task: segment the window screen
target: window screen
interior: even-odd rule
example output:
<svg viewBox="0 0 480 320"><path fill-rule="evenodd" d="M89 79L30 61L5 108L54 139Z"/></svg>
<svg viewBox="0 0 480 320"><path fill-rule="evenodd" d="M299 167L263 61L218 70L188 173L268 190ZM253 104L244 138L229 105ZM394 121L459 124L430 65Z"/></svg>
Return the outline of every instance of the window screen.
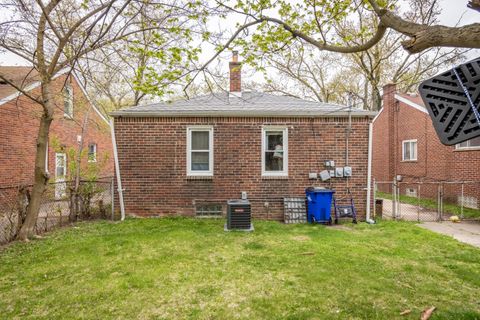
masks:
<svg viewBox="0 0 480 320"><path fill-rule="evenodd" d="M57 178L64 177L66 174L66 155L63 153L57 153L56 156L56 176Z"/></svg>
<svg viewBox="0 0 480 320"><path fill-rule="evenodd" d="M194 127L188 128L187 155L187 175L213 175L213 128L209 127Z"/></svg>
<svg viewBox="0 0 480 320"><path fill-rule="evenodd" d="M262 146L262 175L287 176L288 155L287 128L270 128L268 127L263 129Z"/></svg>
<svg viewBox="0 0 480 320"><path fill-rule="evenodd" d="M88 161L91 162L96 162L97 149L97 145L94 143L90 143L88 147Z"/></svg>
<svg viewBox="0 0 480 320"><path fill-rule="evenodd" d="M417 141L415 140L411 140L407 141L403 141L403 159L404 161L408 161L417 160Z"/></svg>
<svg viewBox="0 0 480 320"><path fill-rule="evenodd" d="M209 171L209 137L210 131L191 131L191 138L192 140L191 145L191 171Z"/></svg>
<svg viewBox="0 0 480 320"><path fill-rule="evenodd" d="M284 154L283 145L283 131L265 131L266 139L265 162L265 171L283 171L284 168L283 163Z"/></svg>

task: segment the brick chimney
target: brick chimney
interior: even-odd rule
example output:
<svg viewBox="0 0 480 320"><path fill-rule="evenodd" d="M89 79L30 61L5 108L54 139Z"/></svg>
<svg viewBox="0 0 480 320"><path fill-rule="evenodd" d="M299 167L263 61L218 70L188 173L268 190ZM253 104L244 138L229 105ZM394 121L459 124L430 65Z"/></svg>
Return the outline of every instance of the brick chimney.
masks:
<svg viewBox="0 0 480 320"><path fill-rule="evenodd" d="M240 92L242 91L241 86L241 62L238 61L238 51L233 51L232 54L232 60L229 64L230 78L230 92Z"/></svg>
<svg viewBox="0 0 480 320"><path fill-rule="evenodd" d="M383 137L383 141L382 142L388 158L388 179L393 179L394 176L396 176L396 163L397 155L399 151L397 141L397 130L395 130L396 120L396 107L397 105L395 97L396 91L397 91L395 83L387 83L383 88L383 94L382 98L383 102L383 109L384 117L387 117L387 126L386 130L387 135Z"/></svg>
<svg viewBox="0 0 480 320"><path fill-rule="evenodd" d="M396 93L396 84L394 83L387 83L383 88L383 94L382 99L383 103L383 107L392 108L393 108L395 103L395 99L394 97Z"/></svg>

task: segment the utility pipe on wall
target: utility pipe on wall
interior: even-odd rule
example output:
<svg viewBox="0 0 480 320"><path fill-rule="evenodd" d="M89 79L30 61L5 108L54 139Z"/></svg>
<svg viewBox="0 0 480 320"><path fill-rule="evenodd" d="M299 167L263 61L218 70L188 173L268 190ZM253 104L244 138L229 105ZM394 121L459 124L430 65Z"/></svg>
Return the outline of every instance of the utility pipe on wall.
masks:
<svg viewBox="0 0 480 320"><path fill-rule="evenodd" d="M110 121L111 135L112 139L112 143L114 154L115 172L116 172L118 192L121 215L121 220L122 222L125 218L125 213L124 206L123 191L121 181L119 164L118 157L116 140L114 127L114 123L111 119Z"/></svg>
<svg viewBox="0 0 480 320"><path fill-rule="evenodd" d="M367 193L366 214L366 222L372 224L376 222L370 218L371 204L371 182L372 160L372 152L373 128L373 124L371 121L369 124L368 151L368 155L367 174Z"/></svg>

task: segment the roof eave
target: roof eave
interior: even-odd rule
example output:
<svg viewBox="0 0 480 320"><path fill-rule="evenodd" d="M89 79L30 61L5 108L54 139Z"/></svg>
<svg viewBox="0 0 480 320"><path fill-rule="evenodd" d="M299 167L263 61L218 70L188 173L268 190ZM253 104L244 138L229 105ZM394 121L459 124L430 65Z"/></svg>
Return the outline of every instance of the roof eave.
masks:
<svg viewBox="0 0 480 320"><path fill-rule="evenodd" d="M345 117L349 116L349 112L342 111L338 112L333 111L323 112L294 112L282 113L256 112L252 111L244 112L237 112L233 111L229 112L200 112L171 112L173 111L165 112L134 112L116 111L109 114L114 118L123 117L200 117ZM377 112L371 111L366 111L362 112L352 112L351 117L367 117L374 118Z"/></svg>

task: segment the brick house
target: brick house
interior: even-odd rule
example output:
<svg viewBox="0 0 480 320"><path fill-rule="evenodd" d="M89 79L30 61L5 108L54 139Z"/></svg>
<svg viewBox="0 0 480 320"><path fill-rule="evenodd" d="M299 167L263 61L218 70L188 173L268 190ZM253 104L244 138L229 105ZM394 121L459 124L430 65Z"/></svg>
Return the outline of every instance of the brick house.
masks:
<svg viewBox="0 0 480 320"><path fill-rule="evenodd" d="M441 143L436 134L431 120L420 96L413 94L398 93L394 84L384 86L383 107L373 122L373 176L376 181L392 181L396 175L402 175L404 183L413 182L444 182L467 181L480 182L480 172L478 168L480 161L480 137L454 146L446 146ZM464 187L464 201L466 206L477 207L480 194L479 183L466 183ZM452 184L445 188L445 196L453 202L459 202L460 184ZM429 190L424 188L423 195L436 198L436 189ZM407 187L401 190L402 194L415 196L415 191ZM387 189L382 191L391 192Z"/></svg>
<svg viewBox="0 0 480 320"><path fill-rule="evenodd" d="M85 115L88 110L88 119L84 141L84 148L88 149L88 161L99 165L100 176L113 176L113 160L110 128L107 120L91 102L74 74L69 77L65 71L54 79L56 111L50 129L48 148L48 156L46 160L46 165L52 181L63 181L68 178L68 163L74 159L69 159L68 150L78 147ZM9 187L33 184L33 178L36 146L36 139L38 132L39 120L42 110L40 106L5 82L0 84L0 121L3 125L0 128L0 187ZM40 94L40 84L37 73L30 67L12 67L0 66L0 74L22 87L31 95L37 98Z"/></svg>
<svg viewBox="0 0 480 320"><path fill-rule="evenodd" d="M227 199L239 199L244 191L252 204L252 214L256 217L271 219L283 219L283 197L295 196L304 197L305 188L311 186L323 186L335 189L337 198L347 198L347 187L351 190L359 217L365 217L367 194L367 172L369 125L375 113L354 109L351 113L351 131L347 153L346 132L349 123L348 110L345 106L307 101L291 97L243 91L241 87L241 66L235 53L230 66L230 91L209 94L171 103L160 103L123 109L113 113L120 172L124 196L125 210L128 214L144 216L224 214ZM317 178L309 178L311 173L318 173L325 169L325 160L334 160L337 167L347 166L347 158L353 173L351 178L333 178L325 182Z"/></svg>

